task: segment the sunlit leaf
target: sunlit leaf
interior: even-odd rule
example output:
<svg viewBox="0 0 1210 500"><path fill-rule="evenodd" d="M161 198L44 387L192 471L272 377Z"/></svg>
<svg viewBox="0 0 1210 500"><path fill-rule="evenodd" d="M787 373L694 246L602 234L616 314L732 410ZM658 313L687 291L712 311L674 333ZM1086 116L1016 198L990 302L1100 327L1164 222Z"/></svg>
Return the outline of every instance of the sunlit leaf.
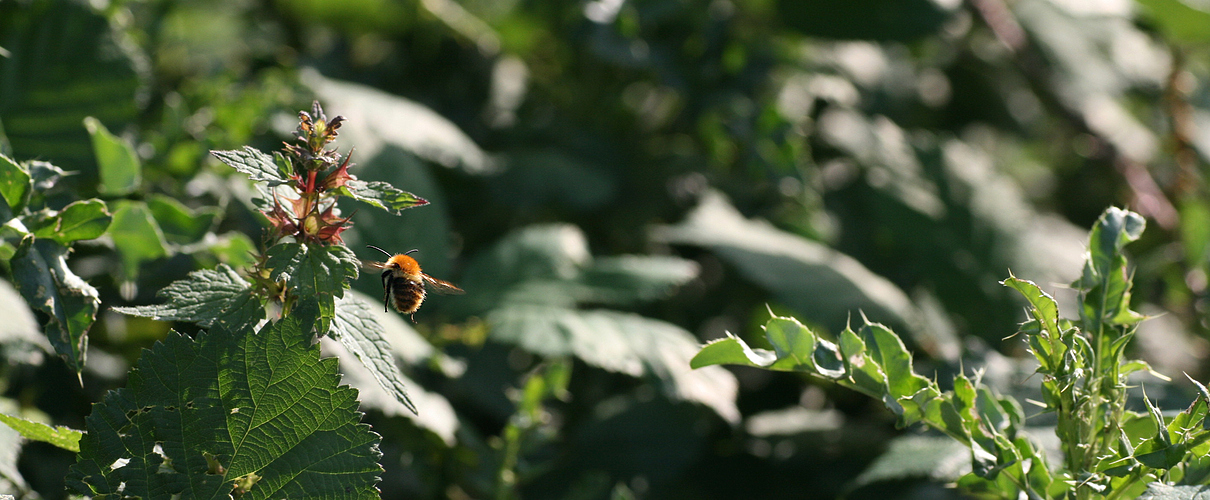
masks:
<svg viewBox="0 0 1210 500"><path fill-rule="evenodd" d="M319 294L340 298L349 281L358 277L359 261L349 249L342 245L323 246L297 243L283 243L272 246L266 253L267 260L266 267L271 270L270 278L274 280L284 280L295 289L296 294L303 297Z"/></svg>
<svg viewBox="0 0 1210 500"><path fill-rule="evenodd" d="M395 362L395 357L390 344L385 338L383 328L375 319L370 305L365 301L350 294L346 295L335 302L335 317L331 324L330 335L336 340L363 365L384 390L413 413L418 413L417 407L408 396L403 376Z"/></svg>
<svg viewBox="0 0 1210 500"><path fill-rule="evenodd" d="M230 267L220 263L216 269L194 271L184 280L176 281L157 292L157 296L168 301L162 304L112 308L116 312L161 320L195 322L204 328L223 326L234 331L244 331L253 327L265 318L265 311L259 300L254 295L249 283Z"/></svg>
<svg viewBox="0 0 1210 500"><path fill-rule="evenodd" d="M82 435L81 431L62 426L52 427L43 423L33 421L23 418L0 413L0 422L19 432L24 437L32 440L45 442L66 450L79 453L79 442Z"/></svg>
<svg viewBox="0 0 1210 500"><path fill-rule="evenodd" d="M379 181L367 182L355 179L347 182L341 189L341 193L371 205L388 211L397 215L404 209L426 205L429 201L396 188L388 183Z"/></svg>
<svg viewBox="0 0 1210 500"><path fill-rule="evenodd" d="M359 154L372 158L387 146L395 146L446 167L460 167L473 174L495 170L495 161L452 122L431 110L410 100L369 87L328 78L313 71L303 72L302 82L314 90L327 109L339 109L342 116L348 118L340 130L342 138L356 145Z"/></svg>
<svg viewBox="0 0 1210 500"><path fill-rule="evenodd" d="M143 354L126 387L109 393L86 420L87 432L80 443L80 457L67 476L67 486L84 495L118 494L148 498L163 498L187 492L191 498L228 498L234 487L247 499L302 497L379 498L375 486L380 476L378 436L360 423L355 390L338 384L336 359L319 360L319 346L311 344L311 326L292 316L268 325L259 332L232 333L220 328L201 334L196 341L174 332Z"/></svg>
<svg viewBox="0 0 1210 500"><path fill-rule="evenodd" d="M848 323L852 311L861 310L872 320L884 322L903 328L913 324L917 313L907 295L891 282L873 273L854 259L820 244L777 229L765 222L746 219L719 194L711 192L681 225L657 227L652 234L655 239L670 243L693 245L709 248L738 269L743 276L770 291L776 299L800 312L804 317L839 331Z"/></svg>
<svg viewBox="0 0 1210 500"><path fill-rule="evenodd" d="M275 156L271 156L249 146L245 146L243 150L223 151L210 151L214 156L236 170L249 176L252 181L266 183L269 187L290 183L289 173L283 165L288 162L279 162L275 160Z"/></svg>
<svg viewBox="0 0 1210 500"><path fill-rule="evenodd" d="M91 116L84 119L84 124L91 137L93 150L96 157L100 181L98 189L101 193L112 195L122 195L127 194L138 188L141 182L142 167L134 148L128 141L113 135L99 120Z"/></svg>
<svg viewBox="0 0 1210 500"><path fill-rule="evenodd" d="M32 180L28 172L14 161L6 156L0 155L0 195L8 206L11 214L18 213L28 202L32 187Z"/></svg>
<svg viewBox="0 0 1210 500"><path fill-rule="evenodd" d="M50 239L62 244L67 245L74 241L94 239L100 237L110 226L112 219L104 202L97 199L91 199L70 203L33 232L36 237Z"/></svg>

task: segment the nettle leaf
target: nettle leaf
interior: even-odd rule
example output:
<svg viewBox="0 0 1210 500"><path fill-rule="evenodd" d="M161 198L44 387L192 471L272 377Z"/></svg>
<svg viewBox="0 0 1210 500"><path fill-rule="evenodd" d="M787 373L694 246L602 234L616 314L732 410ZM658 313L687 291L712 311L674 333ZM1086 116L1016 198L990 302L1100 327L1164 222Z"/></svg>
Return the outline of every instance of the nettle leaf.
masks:
<svg viewBox="0 0 1210 500"><path fill-rule="evenodd" d="M777 300L835 331L843 329L848 322L852 310L861 310L872 319L905 329L918 323L918 312L909 297L894 284L869 270L856 260L816 242L779 230L767 222L747 219L720 194L712 192L704 197L700 205L680 224L655 228L652 232L653 239L669 243L706 247L737 268L743 276L770 291Z"/></svg>
<svg viewBox="0 0 1210 500"><path fill-rule="evenodd" d="M4 200L13 214L17 213L28 203L32 190L32 180L29 173L13 160L0 154L0 195Z"/></svg>
<svg viewBox="0 0 1210 500"><path fill-rule="evenodd" d="M711 408L727 421L736 422L740 416L734 402L739 386L732 375L719 367L708 367L704 370L692 371L689 367L690 361L699 347L692 334L672 324L629 313L607 310L579 310L539 305L514 305L492 311L488 316L493 340L514 344L530 352L549 357L574 355L589 364L606 370L634 376L653 375L665 382L665 390L670 396L701 403Z"/></svg>
<svg viewBox="0 0 1210 500"><path fill-rule="evenodd" d="M0 413L0 421L19 433L27 439L45 442L66 450L79 453L79 442L82 435L81 431L62 426L52 427L43 423L33 421L23 418Z"/></svg>
<svg viewBox="0 0 1210 500"><path fill-rule="evenodd" d="M1210 490L1201 485L1187 486L1189 485L1176 486L1172 486L1157 482L1149 484L1146 491L1137 499L1141 500L1210 500Z"/></svg>
<svg viewBox="0 0 1210 500"><path fill-rule="evenodd" d="M355 179L349 181L337 191L342 194L398 215L405 209L426 205L428 201L412 194L398 189L388 183L380 181L369 182Z"/></svg>
<svg viewBox="0 0 1210 500"><path fill-rule="evenodd" d="M84 124L90 135L99 171L100 183L97 188L101 193L112 195L124 195L133 191L141 184L141 165L133 145L128 141L113 135L99 120L91 116L84 119Z"/></svg>
<svg viewBox="0 0 1210 500"><path fill-rule="evenodd" d="M108 231L122 259L124 277L129 281L138 276L139 266L144 262L150 261L169 256L167 243L162 232L145 203L134 201L119 201L116 205Z"/></svg>
<svg viewBox="0 0 1210 500"><path fill-rule="evenodd" d="M78 375L82 371L87 347L87 332L95 320L100 303L98 291L71 271L66 264L67 248L51 241L27 237L21 241L11 261L13 278L26 302L33 308L46 314L48 319L43 329L55 350Z"/></svg>
<svg viewBox="0 0 1210 500"><path fill-rule="evenodd" d="M97 199L90 199L73 202L65 207L34 230L34 235L39 238L47 238L65 245L75 241L99 238L110 226L112 219L104 202Z"/></svg>
<svg viewBox="0 0 1210 500"><path fill-rule="evenodd" d="M266 183L271 187L291 182L291 172L288 161L277 158L281 153L275 153L271 156L249 146L245 146L241 151L210 151L214 156L236 170L249 176L252 181Z"/></svg>
<svg viewBox="0 0 1210 500"><path fill-rule="evenodd" d="M86 420L87 432L80 443L81 451L65 482L79 494L151 498L166 498L177 494L191 498L228 498L242 494L241 500L275 498L379 498L375 485L382 470L376 461L382 456L377 447L380 437L360 422L356 390L340 385L336 358L320 359L319 346L311 344L311 326L294 314L257 331L232 333L220 328L199 335L196 341L174 332L143 355L130 375L128 386L109 393Z"/></svg>
<svg viewBox="0 0 1210 500"><path fill-rule="evenodd" d="M272 246L266 253L267 261L266 265L271 271L270 278L276 281L285 279L293 288L296 295L302 297L320 294L341 297L350 280L358 278L359 261L353 252L343 245L320 246L296 243L283 243Z"/></svg>
<svg viewBox="0 0 1210 500"><path fill-rule="evenodd" d="M157 297L166 298L167 302L162 304L127 307L113 307L114 312L168 321L185 321L197 323L204 328L222 326L234 331L244 331L254 327L265 318L264 308L248 283L233 269L225 264L219 264L216 269L194 271L184 280L178 280L157 292Z"/></svg>
<svg viewBox="0 0 1210 500"><path fill-rule="evenodd" d="M415 405L408 396L403 376L395 362L395 358L391 345L386 339L383 327L376 320L370 304L350 293L335 301L335 317L331 323L330 335L341 344L360 361L384 390L414 413L418 413Z"/></svg>

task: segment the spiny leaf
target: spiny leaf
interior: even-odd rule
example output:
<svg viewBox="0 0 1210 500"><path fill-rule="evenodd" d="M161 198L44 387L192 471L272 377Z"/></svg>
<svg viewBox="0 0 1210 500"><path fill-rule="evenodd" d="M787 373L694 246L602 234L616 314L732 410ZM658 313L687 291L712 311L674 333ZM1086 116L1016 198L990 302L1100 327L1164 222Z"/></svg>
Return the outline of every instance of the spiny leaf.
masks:
<svg viewBox="0 0 1210 500"><path fill-rule="evenodd" d="M11 261L13 277L22 295L31 307L48 315L45 332L55 350L78 375L83 369L85 353L87 347L87 332L94 322L100 303L98 291L71 271L66 264L67 248L53 242L28 236L22 240Z"/></svg>
<svg viewBox="0 0 1210 500"><path fill-rule="evenodd" d="M1052 339L1058 339L1061 332L1058 325L1059 315L1057 304L1052 296L1042 290L1034 283L1028 280L1022 280L1010 275L1008 279L1002 280L1001 284L1014 289L1021 293L1031 305L1031 314L1041 325L1044 331L1050 335Z"/></svg>
<svg viewBox="0 0 1210 500"><path fill-rule="evenodd" d="M115 312L169 321L187 321L197 323L205 329L216 325L223 326L233 331L244 331L254 326L265 317L263 306L253 294L249 284L233 269L225 264L219 264L215 270L201 270L190 273L186 279L174 282L157 293L158 297L167 299L167 303L129 307L114 307Z"/></svg>
<svg viewBox="0 0 1210 500"><path fill-rule="evenodd" d="M97 199L90 199L73 202L65 207L34 231L35 237L51 239L61 244L67 245L74 241L94 239L100 237L109 227L112 219L104 202Z"/></svg>
<svg viewBox="0 0 1210 500"><path fill-rule="evenodd" d="M348 181L339 191L340 193L371 205L388 211L398 216L404 209L427 205L428 201L412 194L398 189L388 183L379 181L368 182L355 179Z"/></svg>
<svg viewBox="0 0 1210 500"><path fill-rule="evenodd" d="M773 364L777 359L775 353L762 349L754 349L750 347L741 339L728 332L727 337L714 340L707 344L691 359L690 366L695 369L707 366L728 364L764 368Z"/></svg>
<svg viewBox="0 0 1210 500"><path fill-rule="evenodd" d="M362 363L384 389L413 413L418 413L416 406L409 397L390 345L384 337L383 327L375 320L370 305L349 293L335 302L335 317L331 324L330 334Z"/></svg>
<svg viewBox="0 0 1210 500"><path fill-rule="evenodd" d="M210 151L214 156L236 170L249 176L252 181L265 183L271 187L291 182L290 173L287 169L288 162L279 162L275 160L275 156L271 156L249 146L245 146L241 151Z"/></svg>
<svg viewBox="0 0 1210 500"><path fill-rule="evenodd" d="M36 422L23 418L0 413L0 421L17 431L27 439L46 442L63 449L79 453L79 442L82 435L81 431L62 426L52 427L40 422Z"/></svg>
<svg viewBox="0 0 1210 500"><path fill-rule="evenodd" d="M113 135L99 120L91 116L84 119L84 124L91 137L93 149L98 166L100 179L99 192L110 195L123 195L131 192L141 184L141 165L133 146L128 141Z"/></svg>
<svg viewBox="0 0 1210 500"><path fill-rule="evenodd" d="M94 496L120 494L125 497L164 498L179 494L191 498L228 498L234 488L244 490L242 500L276 498L379 498L375 485L382 470L377 462L379 437L358 421L356 390L338 384L337 359L319 360L319 347L311 343L311 326L295 315L265 326L260 332L229 332L221 327L200 335L196 341L174 332L142 355L125 388L110 392L87 419L87 433L80 442L81 454L67 476L67 485L79 493Z"/></svg>

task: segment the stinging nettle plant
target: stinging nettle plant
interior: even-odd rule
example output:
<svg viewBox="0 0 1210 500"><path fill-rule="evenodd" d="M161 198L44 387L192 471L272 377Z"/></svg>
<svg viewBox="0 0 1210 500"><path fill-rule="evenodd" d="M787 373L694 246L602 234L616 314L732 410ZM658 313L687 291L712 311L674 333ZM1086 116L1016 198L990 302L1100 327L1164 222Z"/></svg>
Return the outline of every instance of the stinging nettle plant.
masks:
<svg viewBox="0 0 1210 500"><path fill-rule="evenodd" d="M804 372L880 400L893 412L900 427L919 423L945 434L969 448L972 471L956 481L959 488L983 498L1133 498L1137 497L1192 498L1210 479L1210 419L1206 418L1210 390L1193 380L1200 393L1187 409L1167 417L1144 395L1145 413L1127 410L1128 375L1151 368L1143 361L1125 359L1125 350L1144 317L1130 308L1131 277L1122 248L1140 237L1146 223L1138 214L1110 207L1092 227L1083 273L1071 286L1079 293L1078 318L1062 319L1055 300L1034 283L1011 276L1001 283L1021 293L1028 302L1029 319L1018 329L1037 361L1043 402L1032 402L1057 417L1054 431L1060 440L1061 457L1051 457L1025 433L1025 411L1016 399L999 395L975 378L960 374L954 377L951 390L942 390L937 382L913 372L912 357L898 335L885 326L865 320L857 331L847 327L835 341L824 339L791 317L773 317L763 328L773 351L753 348L733 335L705 345L692 361L693 368L719 364L737 364L773 370Z"/></svg>
<svg viewBox="0 0 1210 500"><path fill-rule="evenodd" d="M372 316L368 304L344 292L358 275L359 261L340 239L351 219L340 215L336 200L346 196L394 213L428 202L383 182L364 182L348 172L350 158L326 147L335 139L344 117L327 118L317 101L309 112L301 112L295 143L287 143L282 153L266 154L253 148L212 152L219 160L250 177L260 195L257 203L270 222L267 247L244 273L225 264L192 273L158 292L163 304L113 308L120 313L197 324L204 330L194 338L175 332L143 354L131 372L127 386L109 393L86 420L87 430L80 441L78 460L67 477L68 488L93 497L166 498L176 494L196 498L272 498L310 496L377 499L379 436L359 420L357 391L340 384L336 358L321 359L315 336L330 335L357 357L389 393L415 413L382 327Z"/></svg>

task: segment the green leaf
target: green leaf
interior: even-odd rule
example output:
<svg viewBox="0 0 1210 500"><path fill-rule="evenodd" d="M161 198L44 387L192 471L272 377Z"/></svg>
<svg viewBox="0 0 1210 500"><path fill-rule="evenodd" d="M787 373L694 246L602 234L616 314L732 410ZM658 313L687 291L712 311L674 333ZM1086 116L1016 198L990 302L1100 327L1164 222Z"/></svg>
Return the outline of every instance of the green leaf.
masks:
<svg viewBox="0 0 1210 500"><path fill-rule="evenodd" d="M252 181L265 183L270 187L285 184L291 182L290 171L284 166L275 161L275 157L269 155L249 146L245 146L243 150L237 151L210 151L214 156L236 170L249 176Z"/></svg>
<svg viewBox="0 0 1210 500"><path fill-rule="evenodd" d="M1036 284L1028 280L1022 280L1010 275L1011 277L1000 282L1003 285L1016 290L1022 294L1031 305L1030 315L1037 320L1045 332L1049 334L1052 339L1059 339L1061 332L1058 325L1059 313L1057 304L1052 296L1039 288Z"/></svg>
<svg viewBox="0 0 1210 500"><path fill-rule="evenodd" d="M1136 0L1136 4L1140 6L1145 16L1151 19L1170 40L1186 44L1204 44L1210 41L1210 14L1202 3L1196 3L1180 0Z"/></svg>
<svg viewBox="0 0 1210 500"><path fill-rule="evenodd" d="M142 263L169 256L167 244L161 231L146 204L138 201L118 201L108 231L121 257L123 265L123 277L127 280L134 280L138 275L139 267Z"/></svg>
<svg viewBox="0 0 1210 500"><path fill-rule="evenodd" d="M6 83L0 94L0 114L4 119L5 134L11 143L14 158L43 158L84 174L91 181L95 179L96 157L88 134L81 123L89 115L120 129L136 120L144 103L150 67L139 61L147 56L138 52L137 44L126 42L110 23L110 18L101 11L83 3L36 0L22 3L0 2L0 33L4 33L3 44L15 57L0 57L0 80Z"/></svg>
<svg viewBox="0 0 1210 500"><path fill-rule="evenodd" d="M849 485L849 489L855 489L875 482L916 478L926 478L943 482L953 481L970 471L970 463L966 446L948 437L914 436L909 435L896 438L890 442L888 449L881 455Z"/></svg>
<svg viewBox="0 0 1210 500"><path fill-rule="evenodd" d="M91 137L93 149L98 167L100 182L98 192L113 196L125 195L135 190L141 184L141 165L134 147L126 140L115 136L98 120L90 116L85 118L83 122Z"/></svg>
<svg viewBox="0 0 1210 500"><path fill-rule="evenodd" d="M871 354L874 360L885 374L890 394L897 399L912 396L922 389L929 385L929 381L913 372L912 363L912 355L906 348L899 336L883 325L875 323L868 323L863 325L859 332Z"/></svg>
<svg viewBox="0 0 1210 500"><path fill-rule="evenodd" d="M680 225L658 227L651 232L654 240L670 243L707 247L733 266L746 278L770 291L778 301L796 310L812 323L818 323L834 331L841 331L848 323L851 311L861 310L873 320L888 324L905 331L917 321L918 312L906 294L891 282L875 274L854 259L824 245L775 228L768 222L746 219L718 193L710 192Z"/></svg>
<svg viewBox="0 0 1210 500"><path fill-rule="evenodd" d="M671 295L676 288L698 276L699 268L696 262L672 256L622 255L624 256L597 257L581 274L579 281L584 284L583 300L587 302L626 305L634 303L661 299Z"/></svg>
<svg viewBox="0 0 1210 500"><path fill-rule="evenodd" d="M111 224L112 217L107 211L106 203L97 199L90 199L73 202L65 207L34 231L35 237L51 239L63 245L67 245L74 241L94 239L104 234Z"/></svg>
<svg viewBox="0 0 1210 500"><path fill-rule="evenodd" d="M358 278L359 261L352 251L342 245L323 246L295 243L283 243L272 246L266 253L267 260L266 267L271 269L270 279L275 281L286 280L297 296L304 297L321 294L337 297L341 297L350 280Z"/></svg>
<svg viewBox="0 0 1210 500"><path fill-rule="evenodd" d="M0 421L17 431L23 436L28 439L45 442L66 450L79 453L79 442L82 435L81 431L62 426L52 427L40 422L36 422L23 418L0 413Z"/></svg>
<svg viewBox="0 0 1210 500"><path fill-rule="evenodd" d="M403 376L395 362L395 357L390 344L385 338L383 326L375 320L370 304L350 294L346 295L335 302L335 317L331 323L330 335L338 341L364 365L383 389L414 413L418 413L416 406L408 396Z"/></svg>
<svg viewBox="0 0 1210 500"><path fill-rule="evenodd" d="M32 180L28 172L13 160L0 154L0 197L3 197L11 212L10 216L19 213L28 202L32 191Z"/></svg>
<svg viewBox="0 0 1210 500"><path fill-rule="evenodd" d="M199 335L196 341L175 332L143 354L126 387L110 392L86 420L87 432L80 443L81 451L65 482L79 494L151 498L165 498L179 494L193 498L230 498L234 486L244 491L241 500L276 498L379 498L375 485L382 471L377 462L379 437L360 421L356 390L338 384L337 359L320 359L318 345L312 345L311 324L304 324L297 316L289 316L256 332L229 332L221 327Z"/></svg>
<svg viewBox="0 0 1210 500"><path fill-rule="evenodd" d="M160 195L152 195L145 199L147 206L163 233L167 242L177 244L187 244L194 243L200 240L213 228L222 212L216 207L207 207L197 210L191 209L175 199Z"/></svg>
<svg viewBox="0 0 1210 500"><path fill-rule="evenodd" d="M205 328L222 326L234 331L245 331L252 328L265 318L265 311L248 283L235 270L224 264L219 264L216 269L194 271L184 280L178 280L157 292L157 296L168 301L162 304L127 307L114 307L113 310L120 313L168 321L183 321L194 322Z"/></svg>
<svg viewBox="0 0 1210 500"><path fill-rule="evenodd" d="M303 84L312 89L328 109L339 109L348 120L340 128L341 139L357 146L359 154L367 158L374 158L385 148L391 146L410 152L429 161L448 167L459 167L470 173L487 173L496 169L495 161L451 121L430 109L410 100L367 86L327 78L314 71L305 71L299 76Z"/></svg>
<svg viewBox="0 0 1210 500"><path fill-rule="evenodd" d="M339 191L340 193L397 215L401 214L402 210L425 205L430 202L410 193L400 190L385 182L378 181L368 182L354 179L348 181Z"/></svg>
<svg viewBox="0 0 1210 500"><path fill-rule="evenodd" d="M1138 497L1138 500L1210 500L1210 490L1203 485L1199 485L1191 486L1187 485L1173 486L1157 482L1148 484L1147 490L1142 495Z"/></svg>
<svg viewBox="0 0 1210 500"><path fill-rule="evenodd" d="M733 376L720 367L709 367L691 371L689 364L700 347L692 334L672 324L629 313L607 310L580 310L549 306L515 304L492 311L487 318L492 327L490 334L492 340L516 345L530 352L547 357L574 356L593 366L632 376L653 375L665 382L665 390L674 398L700 402L709 407L730 422L738 421L739 414L734 401L738 386Z"/></svg>
<svg viewBox="0 0 1210 500"><path fill-rule="evenodd" d="M45 313L48 319L44 329L51 344L72 370L79 374L83 369L88 340L87 333L95 320L100 303L98 291L71 271L66 264L67 248L53 242L26 237L21 242L11 261L13 278L23 296L33 309Z"/></svg>
<svg viewBox="0 0 1210 500"><path fill-rule="evenodd" d="M770 367L777 359L776 354L767 350L750 348L744 341L728 332L727 337L714 340L705 345L690 361L690 366L695 369L707 366L729 364L765 368Z"/></svg>

